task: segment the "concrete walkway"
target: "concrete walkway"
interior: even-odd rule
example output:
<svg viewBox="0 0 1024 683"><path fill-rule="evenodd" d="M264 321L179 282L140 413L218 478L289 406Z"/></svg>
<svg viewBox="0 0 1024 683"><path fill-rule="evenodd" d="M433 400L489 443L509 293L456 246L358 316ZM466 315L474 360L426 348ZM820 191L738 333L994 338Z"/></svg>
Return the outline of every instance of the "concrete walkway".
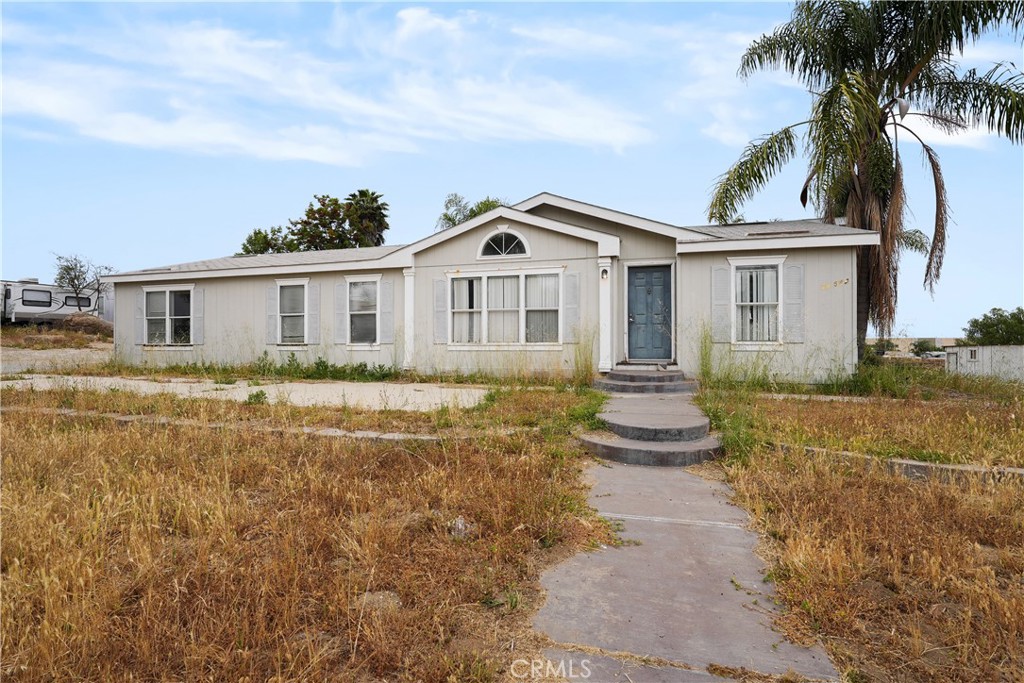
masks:
<svg viewBox="0 0 1024 683"><path fill-rule="evenodd" d="M467 386L448 386L424 383L346 382L334 381L312 382L272 382L262 381L255 387L243 380L231 385L215 383L211 380L183 379L156 380L141 378L59 375L27 375L18 379L4 380L0 384L4 388L33 388L41 390L74 388L105 391L114 390L147 394L170 393L183 397L243 401L253 392L264 391L270 403L285 403L298 406L344 406L382 410L430 411L445 406L471 407L479 402L487 392L486 388Z"/></svg>
<svg viewBox="0 0 1024 683"><path fill-rule="evenodd" d="M643 683L719 680L707 670L716 666L777 675L792 671L811 679L838 680L838 675L821 646L806 648L792 644L771 627L774 606L770 585L763 580L764 564L753 554L758 535L746 529L747 513L728 502L729 488L680 469L617 464L592 466L589 472L594 482L589 501L604 516L621 524L625 546L578 554L544 574L541 582L547 593L546 603L534 619L534 628L558 644L544 656L579 673L584 659L591 673L585 680Z"/></svg>

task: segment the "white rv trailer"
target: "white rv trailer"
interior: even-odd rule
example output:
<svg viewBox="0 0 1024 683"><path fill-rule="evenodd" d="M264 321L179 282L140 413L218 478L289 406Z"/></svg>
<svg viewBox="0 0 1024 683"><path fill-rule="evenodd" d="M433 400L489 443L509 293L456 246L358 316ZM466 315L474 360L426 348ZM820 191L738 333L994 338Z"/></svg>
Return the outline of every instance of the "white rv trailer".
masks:
<svg viewBox="0 0 1024 683"><path fill-rule="evenodd" d="M42 284L35 278L26 278L16 281L1 281L3 290L2 323L52 324L63 320L72 314L81 313L88 313L112 322L113 312L113 294L109 287L102 288L97 297L97 292L91 290L78 296L71 290L48 284Z"/></svg>

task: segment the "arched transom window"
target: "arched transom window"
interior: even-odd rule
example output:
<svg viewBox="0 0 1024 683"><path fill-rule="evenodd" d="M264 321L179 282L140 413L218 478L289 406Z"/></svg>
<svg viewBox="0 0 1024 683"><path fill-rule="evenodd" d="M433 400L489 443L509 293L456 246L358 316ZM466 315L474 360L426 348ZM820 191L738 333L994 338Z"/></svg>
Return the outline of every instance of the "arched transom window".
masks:
<svg viewBox="0 0 1024 683"><path fill-rule="evenodd" d="M525 241L521 236L514 232L507 230L494 233L485 239L481 247L480 257L489 257L528 256L528 249Z"/></svg>

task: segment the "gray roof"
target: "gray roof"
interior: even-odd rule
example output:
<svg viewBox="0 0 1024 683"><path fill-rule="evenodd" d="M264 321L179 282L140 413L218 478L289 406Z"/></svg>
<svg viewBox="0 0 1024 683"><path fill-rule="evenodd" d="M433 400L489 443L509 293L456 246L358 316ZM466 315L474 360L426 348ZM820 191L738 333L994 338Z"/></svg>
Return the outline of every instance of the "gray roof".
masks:
<svg viewBox="0 0 1024 683"><path fill-rule="evenodd" d="M821 236L861 235L866 231L840 225L830 224L813 219L784 221L745 223L722 225L698 226L689 229L720 239L737 240ZM683 239L679 241L697 241Z"/></svg>
<svg viewBox="0 0 1024 683"><path fill-rule="evenodd" d="M238 255L133 271L119 272L117 276L163 273L213 271L280 266L306 265L330 263L350 263L380 259L400 249L406 245L390 245L386 246L282 253L276 254Z"/></svg>

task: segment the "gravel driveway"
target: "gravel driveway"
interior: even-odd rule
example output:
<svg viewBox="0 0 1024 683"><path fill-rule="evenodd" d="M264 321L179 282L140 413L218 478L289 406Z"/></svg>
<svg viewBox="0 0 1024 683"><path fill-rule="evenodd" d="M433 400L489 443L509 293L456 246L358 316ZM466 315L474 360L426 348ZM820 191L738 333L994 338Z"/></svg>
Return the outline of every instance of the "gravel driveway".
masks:
<svg viewBox="0 0 1024 683"><path fill-rule="evenodd" d="M113 344L108 342L93 342L88 348L74 349L55 349L39 350L9 347L0 347L0 372L7 374L21 373L30 370L41 372L49 370L73 368L107 362L111 359L113 352Z"/></svg>

